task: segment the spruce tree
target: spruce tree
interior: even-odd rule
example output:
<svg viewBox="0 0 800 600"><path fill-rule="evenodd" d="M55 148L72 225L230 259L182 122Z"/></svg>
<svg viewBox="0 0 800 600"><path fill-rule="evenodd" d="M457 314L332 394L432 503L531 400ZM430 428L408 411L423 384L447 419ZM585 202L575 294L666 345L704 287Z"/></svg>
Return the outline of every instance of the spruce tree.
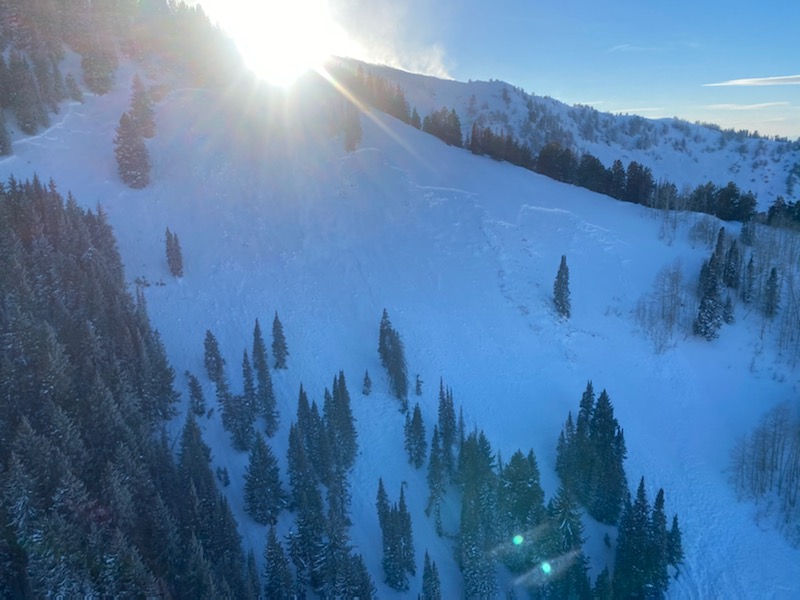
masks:
<svg viewBox="0 0 800 600"><path fill-rule="evenodd" d="M669 582L667 568L669 561L669 541L667 527L667 519L664 508L664 490L659 488L654 505L650 521L649 535L650 547L646 553L650 574L650 585L657 596L661 596L666 592Z"/></svg>
<svg viewBox="0 0 800 600"><path fill-rule="evenodd" d="M367 369L364 374L362 389L362 394L365 396L369 396L371 392L372 388L372 382Z"/></svg>
<svg viewBox="0 0 800 600"><path fill-rule="evenodd" d="M668 537L667 548L668 564L678 569L679 565L683 563L684 554L682 546L682 536L678 521L678 516L674 514Z"/></svg>
<svg viewBox="0 0 800 600"><path fill-rule="evenodd" d="M438 569L436 563L430 559L427 549L424 558L424 562L422 580L422 600L441 600L442 596L440 579Z"/></svg>
<svg viewBox="0 0 800 600"><path fill-rule="evenodd" d="M247 350L244 350L242 364L243 387L242 400L242 420L250 427L254 421L257 415L256 398L256 388L254 380L252 367Z"/></svg>
<svg viewBox="0 0 800 600"><path fill-rule="evenodd" d="M293 582L288 560L284 550L277 538L274 527L269 527L267 535L267 540L264 552L264 595L269 600L290 600L293 596Z"/></svg>
<svg viewBox="0 0 800 600"><path fill-rule="evenodd" d="M438 508L439 504L444 497L446 472L440 442L438 426L434 426L428 465L427 476L427 482L429 490L429 495L425 511L429 517L433 507Z"/></svg>
<svg viewBox="0 0 800 600"><path fill-rule="evenodd" d="M418 469L422 467L425 461L427 447L424 424L421 414L419 403L416 403L413 412L413 417L406 413L406 423L404 428L405 440L405 448L409 459L409 463Z"/></svg>
<svg viewBox="0 0 800 600"><path fill-rule="evenodd" d="M245 474L244 497L246 511L258 524L275 524L279 513L285 505L285 496L281 488L279 470L276 458L260 433L256 433L254 442L250 452L249 463Z"/></svg>
<svg viewBox="0 0 800 600"><path fill-rule="evenodd" d="M276 311L274 318L272 330L273 339L272 346L272 351L275 362L274 367L277 369L287 369L286 360L289 354L281 322Z"/></svg>
<svg viewBox="0 0 800 600"><path fill-rule="evenodd" d="M774 318L778 311L779 307L779 297L780 293L777 269L772 267L766 283L763 308L764 315L769 319Z"/></svg>
<svg viewBox="0 0 800 600"><path fill-rule="evenodd" d="M13 150L10 136L7 130L5 116L3 111L0 107L0 156L7 156L12 154Z"/></svg>
<svg viewBox="0 0 800 600"><path fill-rule="evenodd" d="M116 130L116 136L114 140L115 152L119 175L125 184L134 189L144 188L150 181L150 171L151 167L149 153L132 119L128 113L124 113Z"/></svg>
<svg viewBox="0 0 800 600"><path fill-rule="evenodd" d="M183 277L183 263L181 247L177 235L171 232L169 228L167 228L165 233L166 241L166 256L169 269L172 275L176 277Z"/></svg>
<svg viewBox="0 0 800 600"><path fill-rule="evenodd" d="M627 505L620 523L614 568L613 587L615 597L646 597L648 586L652 583L649 568L646 550L650 549L650 510L645 489L644 479L642 476L634 503Z"/></svg>
<svg viewBox="0 0 800 600"><path fill-rule="evenodd" d="M566 260L566 256L562 255L559 268L554 285L554 303L557 313L564 317L569 318L571 314L571 307L569 285L569 271Z"/></svg>
<svg viewBox="0 0 800 600"><path fill-rule="evenodd" d="M456 444L456 440L457 434L453 395L451 389L444 386L443 379L440 378L440 384L438 408L438 423L440 444L443 469L448 476L452 476L455 472L455 463L453 451Z"/></svg>
<svg viewBox="0 0 800 600"><path fill-rule="evenodd" d="M746 268L744 278L742 289L742 299L745 304L750 304L753 300L755 281L755 268L753 256L751 255Z"/></svg>
<svg viewBox="0 0 800 600"><path fill-rule="evenodd" d="M222 358L217 340L213 333L207 329L204 342L204 363L209 379L218 386L222 385L225 380L224 367L225 369L225 360Z"/></svg>
<svg viewBox="0 0 800 600"><path fill-rule="evenodd" d="M341 472L345 472L353 466L358 451L357 436L351 406L350 397L346 384L344 372L340 371L338 375L334 377L332 394L326 394L326 401L323 407L325 425L337 465Z"/></svg>
<svg viewBox="0 0 800 600"><path fill-rule="evenodd" d="M277 431L279 419L267 357L266 348L258 319L256 319L253 333L252 360L256 378L256 389L255 396L256 414L264 418L266 427L266 433L269 438Z"/></svg>
<svg viewBox="0 0 800 600"><path fill-rule="evenodd" d="M188 383L191 410L195 415L200 416L204 415L206 411L206 403L201 384L197 378L187 370L185 373Z"/></svg>
<svg viewBox="0 0 800 600"><path fill-rule="evenodd" d="M153 106L152 101L145 86L137 74L133 78L131 91L130 110L130 114L136 128L140 136L144 138L152 138L155 134L155 123Z"/></svg>

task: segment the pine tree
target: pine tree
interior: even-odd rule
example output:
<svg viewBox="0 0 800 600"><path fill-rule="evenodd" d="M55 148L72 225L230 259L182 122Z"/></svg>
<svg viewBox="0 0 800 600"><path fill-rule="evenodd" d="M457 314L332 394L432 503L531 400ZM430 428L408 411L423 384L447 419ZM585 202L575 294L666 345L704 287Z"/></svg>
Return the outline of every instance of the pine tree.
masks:
<svg viewBox="0 0 800 600"><path fill-rule="evenodd" d="M148 151L129 114L124 113L116 130L116 136L114 142L118 171L122 181L130 187L136 189L144 188L150 181L150 173L151 165Z"/></svg>
<svg viewBox="0 0 800 600"><path fill-rule="evenodd" d="M664 490L659 488L654 505L650 521L649 536L650 546L646 554L649 563L650 581L651 588L659 597L665 593L669 584L667 568L669 561L669 544L666 515L664 509Z"/></svg>
<svg viewBox="0 0 800 600"><path fill-rule="evenodd" d="M209 379L218 386L224 385L225 379L224 369L225 367L225 361L221 356L218 343L213 333L207 329L204 344L204 363Z"/></svg>
<svg viewBox="0 0 800 600"><path fill-rule="evenodd" d="M731 295L727 295L722 311L722 317L723 321L727 324L732 324L735 322L735 318L733 302Z"/></svg>
<svg viewBox="0 0 800 600"><path fill-rule="evenodd" d="M453 452L457 437L454 403L452 391L444 386L443 379L440 379L440 384L438 408L438 419L439 437L441 445L441 452L442 464L444 471L448 476L452 476L455 472L455 462Z"/></svg>
<svg viewBox="0 0 800 600"><path fill-rule="evenodd" d="M253 371L247 350L244 350L242 364L243 389L242 398L242 420L246 422L248 427L252 425L257 415L256 398L256 388L254 380Z"/></svg>
<svg viewBox="0 0 800 600"><path fill-rule="evenodd" d="M191 410L195 415L200 416L204 415L206 411L206 403L201 384L197 378L187 370L185 373L188 383Z"/></svg>
<svg viewBox="0 0 800 600"><path fill-rule="evenodd" d="M278 428L279 418L266 352L266 348L258 319L256 319L253 334L252 359L256 377L256 383L255 402L257 415L264 418L266 426L266 433L268 437L274 435Z"/></svg>
<svg viewBox="0 0 800 600"><path fill-rule="evenodd" d="M409 463L418 469L422 467L425 461L427 447L424 424L421 414L419 403L416 403L413 412L413 417L406 413L406 423L404 428L405 440L405 448L409 458Z"/></svg>
<svg viewBox="0 0 800 600"><path fill-rule="evenodd" d="M279 513L285 505L285 496L281 488L279 470L276 458L260 433L256 433L250 454L248 467L245 474L244 497L246 512L259 524L275 524Z"/></svg>
<svg viewBox="0 0 800 600"><path fill-rule="evenodd" d="M332 394L326 394L326 401L323 407L325 425L331 445L337 467L343 473L353 466L358 451L357 436L351 406L350 397L346 384L344 372L340 371L338 375L334 377Z"/></svg>
<svg viewBox="0 0 800 600"><path fill-rule="evenodd" d="M152 138L155 134L155 123L153 106L152 101L145 86L137 74L133 78L131 91L130 110L130 114L136 128L140 136L144 138Z"/></svg>
<svg viewBox="0 0 800 600"><path fill-rule="evenodd" d="M755 267L752 254L746 267L742 289L742 299L745 304L749 304L753 301L753 297L755 282Z"/></svg>
<svg viewBox="0 0 800 600"><path fill-rule="evenodd" d="M274 367L277 369L286 369L286 359L289 354L283 330L283 327L276 311L273 323L272 334L273 336L272 351L275 362Z"/></svg>
<svg viewBox="0 0 800 600"><path fill-rule="evenodd" d="M613 406L607 392L603 390L597 400L590 425L590 440L593 458L588 476L588 494L584 500L589 514L602 523L614 524L618 521L624 499L627 493L627 481L623 465L627 454L624 439L624 434L614 415Z"/></svg>
<svg viewBox="0 0 800 600"><path fill-rule="evenodd" d="M264 595L269 600L289 600L294 597L292 593L294 585L287 558L283 548L277 538L274 527L269 527L267 535L267 540L264 551Z"/></svg>
<svg viewBox="0 0 800 600"><path fill-rule="evenodd" d="M642 597L646 596L647 585L651 584L646 553L642 549L649 549L650 511L645 489L644 478L641 478L634 503L627 505L622 517L620 524L614 568L613 587L615 597Z"/></svg>
<svg viewBox="0 0 800 600"><path fill-rule="evenodd" d="M13 150L10 136L7 129L5 116L1 107L0 110L0 156L7 156L12 154Z"/></svg>
<svg viewBox="0 0 800 600"><path fill-rule="evenodd" d="M571 314L571 307L569 285L569 271L566 260L566 256L562 254L561 261L554 285L554 303L557 313L564 317L569 318Z"/></svg>
<svg viewBox="0 0 800 600"><path fill-rule="evenodd" d="M679 565L683 563L684 555L682 544L682 536L678 521L678 516L674 514L671 527L667 537L668 540L667 545L668 564L678 569Z"/></svg>
<svg viewBox="0 0 800 600"><path fill-rule="evenodd" d="M439 440L440 440L438 426L434 426L427 473L427 482L429 490L429 495L425 511L426 515L430 516L431 509L435 507L438 509L439 504L444 496L446 472Z"/></svg>
<svg viewBox="0 0 800 600"><path fill-rule="evenodd" d="M424 563L422 579L422 600L441 600L441 584L438 569L436 563L430 559L428 552L426 550L424 558Z"/></svg>
<svg viewBox="0 0 800 600"><path fill-rule="evenodd" d="M372 388L372 382L367 369L364 376L362 388L362 394L365 396L369 396L371 392Z"/></svg>
<svg viewBox="0 0 800 600"><path fill-rule="evenodd" d="M165 235L166 239L166 256L169 269L172 275L176 277L183 277L183 263L181 247L177 235L172 233L167 227Z"/></svg>
<svg viewBox="0 0 800 600"><path fill-rule="evenodd" d="M415 395L417 396L421 396L422 394L422 386L423 382L420 377L418 373L415 378Z"/></svg>
<svg viewBox="0 0 800 600"><path fill-rule="evenodd" d="M765 316L770 319L774 318L778 311L779 307L779 297L780 293L777 270L775 267L772 267L766 283L763 310Z"/></svg>
<svg viewBox="0 0 800 600"><path fill-rule="evenodd" d="M737 240L733 239L730 244L725 256L725 265L723 271L723 281L726 286L730 288L738 289L740 281L740 254L738 248Z"/></svg>

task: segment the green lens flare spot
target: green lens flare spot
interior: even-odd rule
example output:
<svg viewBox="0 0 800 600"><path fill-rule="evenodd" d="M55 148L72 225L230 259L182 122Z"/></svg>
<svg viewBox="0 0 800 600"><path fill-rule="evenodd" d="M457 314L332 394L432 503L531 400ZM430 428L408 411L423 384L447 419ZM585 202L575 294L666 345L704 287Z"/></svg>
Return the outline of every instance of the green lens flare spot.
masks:
<svg viewBox="0 0 800 600"><path fill-rule="evenodd" d="M543 562L541 565L541 569L544 574L547 575L551 573L552 568L549 562Z"/></svg>
<svg viewBox="0 0 800 600"><path fill-rule="evenodd" d="M515 535L512 540L514 545L521 545L524 541L524 539L522 535Z"/></svg>

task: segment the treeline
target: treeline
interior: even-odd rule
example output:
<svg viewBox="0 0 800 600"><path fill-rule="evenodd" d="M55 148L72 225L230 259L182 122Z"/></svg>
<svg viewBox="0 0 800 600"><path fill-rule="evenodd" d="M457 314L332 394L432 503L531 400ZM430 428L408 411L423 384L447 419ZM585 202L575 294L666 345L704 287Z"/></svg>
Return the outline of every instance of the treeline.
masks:
<svg viewBox="0 0 800 600"><path fill-rule="evenodd" d="M12 115L21 132L30 136L50 124L50 114L59 112L59 104L68 99L82 102L83 94L78 83L81 74L62 73L61 64L66 46L81 55L82 82L93 94L106 94L113 87L121 53L137 60L147 57L158 58L159 64L196 85L223 85L233 80L241 68L241 61L233 43L209 20L200 7L160 0L144 3L133 0L113 2L56 2L44 0L8 0L0 4L0 155L12 153L7 119Z"/></svg>
<svg viewBox="0 0 800 600"><path fill-rule="evenodd" d="M457 419L453 391L440 380L437 419L433 427L427 463L428 502L426 516L433 518L438 535L453 538L455 558L464 576L464 597L493 597L506 592L513 594L523 589L530 598L592 597L662 597L684 556L677 515L668 524L664 490L659 490L651 506L642 477L635 498L631 498L623 465L626 454L624 439L609 397L605 391L596 399L591 382L582 396L576 427L570 412L557 446L557 470L562 484L548 503L541 485L538 462L533 450L517 450L507 462L496 454L483 430L467 431L461 411ZM406 591L419 565L413 543L413 528L401 485L398 504L391 504L382 479L378 483L376 507L383 534L383 569L388 586ZM588 575L589 558L583 552L582 508L599 521L618 526L612 577L609 564L592 585ZM426 451L425 428L417 405L405 422L405 445L409 461L415 468L423 468ZM426 550L423 563L422 598L439 598L441 593L437 567ZM457 531L448 531L442 522L441 507L451 493L460 503ZM501 563L515 576L515 590L500 590L496 573Z"/></svg>
<svg viewBox="0 0 800 600"><path fill-rule="evenodd" d="M45 186L36 178L25 183L10 179L0 190L0 242L2 246L0 314L0 474L0 593L3 597L164 595L180 598L247 595L244 558L230 507L217 490L209 466L210 452L191 416L184 430L176 464L165 431L165 422L175 415L174 375L158 333L151 329L141 293L134 301L127 292L115 239L102 209L84 212L70 195L65 202L52 182Z"/></svg>

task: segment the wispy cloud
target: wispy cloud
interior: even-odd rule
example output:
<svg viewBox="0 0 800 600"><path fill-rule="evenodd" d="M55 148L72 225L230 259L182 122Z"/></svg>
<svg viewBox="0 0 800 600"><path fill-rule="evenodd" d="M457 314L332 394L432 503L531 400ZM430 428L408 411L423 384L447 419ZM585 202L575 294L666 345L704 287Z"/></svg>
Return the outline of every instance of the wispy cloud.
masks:
<svg viewBox="0 0 800 600"><path fill-rule="evenodd" d="M789 76L783 76L756 78L735 79L721 82L704 84L704 87L733 86L760 86L783 85L800 85L800 75L793 75Z"/></svg>
<svg viewBox="0 0 800 600"><path fill-rule="evenodd" d="M665 110L663 107L635 107L637 108L632 108L616 109L612 112L619 113L623 113L636 114L640 113L661 112Z"/></svg>
<svg viewBox="0 0 800 600"><path fill-rule="evenodd" d="M612 53L617 53L621 52L625 53L646 52L656 52L661 51L664 49L659 47L640 46L629 44L619 44L607 49L607 52Z"/></svg>
<svg viewBox="0 0 800 600"><path fill-rule="evenodd" d="M748 104L738 104L728 103L705 105L704 108L716 110L731 110L738 111L757 110L780 107L786 107L790 106L790 102L764 102L766 103Z"/></svg>

